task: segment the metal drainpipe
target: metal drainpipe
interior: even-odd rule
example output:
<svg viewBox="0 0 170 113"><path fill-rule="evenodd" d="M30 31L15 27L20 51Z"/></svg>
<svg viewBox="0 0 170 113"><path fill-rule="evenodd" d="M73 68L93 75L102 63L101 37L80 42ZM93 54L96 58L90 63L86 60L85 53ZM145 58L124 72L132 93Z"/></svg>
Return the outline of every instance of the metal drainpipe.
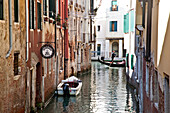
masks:
<svg viewBox="0 0 170 113"><path fill-rule="evenodd" d="M29 36L28 31L28 0L26 0L26 63L28 61L29 57L29 50L28 45L29 41L28 43L29 39L28 41Z"/></svg>
<svg viewBox="0 0 170 113"><path fill-rule="evenodd" d="M8 52L6 56L7 59L10 55L12 50L12 9L11 4L12 4L11 0L8 0L9 10L9 45L10 47Z"/></svg>

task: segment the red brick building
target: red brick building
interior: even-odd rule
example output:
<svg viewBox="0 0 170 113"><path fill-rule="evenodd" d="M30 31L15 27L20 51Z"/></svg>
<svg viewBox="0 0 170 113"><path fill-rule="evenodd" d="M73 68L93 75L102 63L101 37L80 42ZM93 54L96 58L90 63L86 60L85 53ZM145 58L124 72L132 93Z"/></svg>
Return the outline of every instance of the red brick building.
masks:
<svg viewBox="0 0 170 113"><path fill-rule="evenodd" d="M64 45L65 37L64 30L63 26L62 26L65 21L64 19L65 0L29 0L28 3L28 18L29 24L28 37L28 43L27 41L28 46L26 50L27 55L28 53L27 72L27 102L26 100L27 106L27 111L35 111L39 108L44 107L46 106L49 99L53 96L54 92L56 89L58 82L64 79ZM54 55L52 58L48 58L48 59L42 57L40 53L40 49L44 44L48 44L51 45L54 49Z"/></svg>
<svg viewBox="0 0 170 113"><path fill-rule="evenodd" d="M42 43L40 43L42 40L42 1L38 0L28 0L26 4L27 4L26 15L27 13L27 44L26 48L27 62L27 77L26 82L27 86L26 99L27 111L30 112L30 110L36 110L36 107L39 105L37 104L42 102L42 90L41 92L42 86L42 72L43 74L42 67L42 58L40 54L40 49L42 45Z"/></svg>

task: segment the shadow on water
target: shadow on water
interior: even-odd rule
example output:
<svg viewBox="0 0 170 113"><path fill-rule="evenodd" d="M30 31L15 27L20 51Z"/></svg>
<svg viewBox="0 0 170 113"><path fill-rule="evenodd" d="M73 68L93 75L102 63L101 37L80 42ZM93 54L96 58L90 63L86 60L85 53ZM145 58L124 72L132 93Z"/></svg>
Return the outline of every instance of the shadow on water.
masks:
<svg viewBox="0 0 170 113"><path fill-rule="evenodd" d="M138 104L135 99L134 93L134 89L133 89L127 84L126 79L125 72L125 68L111 68L107 66L101 64L97 62L92 62L91 71L86 72L77 76L83 81L83 85L81 91L79 95L75 97L74 96L66 97L59 97L55 96L51 101L47 107L42 111L39 113L127 113L131 112L134 113L138 113Z"/></svg>

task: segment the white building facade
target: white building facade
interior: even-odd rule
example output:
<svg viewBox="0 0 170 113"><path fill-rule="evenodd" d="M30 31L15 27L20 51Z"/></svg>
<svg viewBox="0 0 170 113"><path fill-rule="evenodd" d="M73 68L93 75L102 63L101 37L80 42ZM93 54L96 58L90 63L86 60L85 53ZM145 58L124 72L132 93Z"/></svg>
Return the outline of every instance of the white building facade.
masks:
<svg viewBox="0 0 170 113"><path fill-rule="evenodd" d="M127 3L129 3L125 0L104 0L101 5L98 9L97 14L94 20L95 20L96 30L96 47L97 55L102 56L103 56L107 59L111 58L111 55L112 51L115 51L117 57L121 58L125 56L124 45L124 22L124 15L127 11L128 7Z"/></svg>

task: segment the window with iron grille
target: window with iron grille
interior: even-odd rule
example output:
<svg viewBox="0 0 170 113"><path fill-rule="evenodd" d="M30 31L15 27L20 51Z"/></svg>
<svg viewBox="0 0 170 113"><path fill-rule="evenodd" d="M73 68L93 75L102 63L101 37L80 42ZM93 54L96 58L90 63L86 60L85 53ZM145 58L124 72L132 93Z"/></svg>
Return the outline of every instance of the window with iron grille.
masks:
<svg viewBox="0 0 170 113"><path fill-rule="evenodd" d="M0 0L0 20L3 20L3 0Z"/></svg>
<svg viewBox="0 0 170 113"><path fill-rule="evenodd" d="M41 29L41 3L37 3L37 10L38 22L38 29Z"/></svg>
<svg viewBox="0 0 170 113"><path fill-rule="evenodd" d="M18 0L14 0L14 21L17 22L18 22L18 15L19 17L18 12L18 6L19 8L18 4Z"/></svg>
<svg viewBox="0 0 170 113"><path fill-rule="evenodd" d="M14 53L14 75L18 75L18 74L19 70L18 72L19 62L19 53Z"/></svg>

